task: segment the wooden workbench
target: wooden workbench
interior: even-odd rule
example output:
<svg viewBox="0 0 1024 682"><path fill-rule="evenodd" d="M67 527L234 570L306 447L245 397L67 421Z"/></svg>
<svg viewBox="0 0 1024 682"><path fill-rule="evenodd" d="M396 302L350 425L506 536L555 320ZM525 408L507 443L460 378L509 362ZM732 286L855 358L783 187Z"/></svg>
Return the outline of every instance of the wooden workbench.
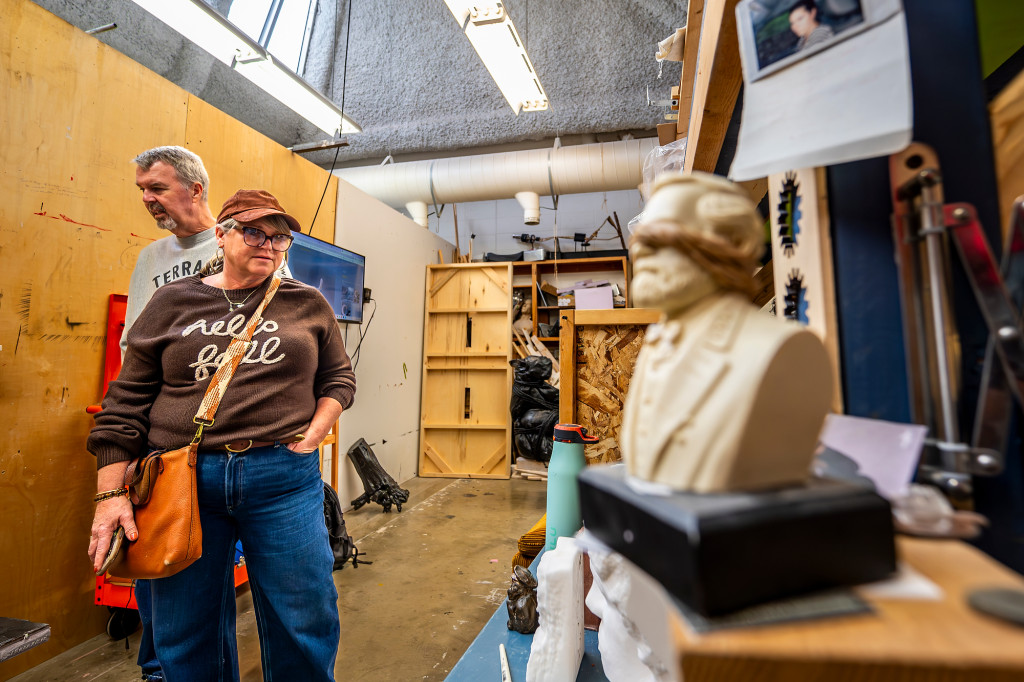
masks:
<svg viewBox="0 0 1024 682"><path fill-rule="evenodd" d="M876 613L826 620L696 635L677 622L674 627L685 682L742 680L746 682L796 682L807 680L826 682L931 682L1003 682L1024 680L1024 628L1005 623L976 612L965 603L968 592L983 587L1024 587L1022 578L964 542L898 538L899 558L939 586L945 592L940 600L901 600L866 597Z"/></svg>

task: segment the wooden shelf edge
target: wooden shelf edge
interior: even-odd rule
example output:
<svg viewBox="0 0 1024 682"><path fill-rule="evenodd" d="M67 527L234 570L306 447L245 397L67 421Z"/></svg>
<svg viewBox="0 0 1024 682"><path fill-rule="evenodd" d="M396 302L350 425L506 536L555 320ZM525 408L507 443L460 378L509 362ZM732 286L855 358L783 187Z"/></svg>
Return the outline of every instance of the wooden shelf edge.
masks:
<svg viewBox="0 0 1024 682"><path fill-rule="evenodd" d="M654 309L640 308L616 308L614 309L598 310L578 309L575 313L575 324L578 326L592 324L606 325L623 324L650 324L658 321L660 317L660 311Z"/></svg>
<svg viewBox="0 0 1024 682"><path fill-rule="evenodd" d="M618 263L628 259L626 255L620 256L601 256L578 258L569 258L553 259L537 261L507 261L513 265L513 269L527 269L535 265L539 267L547 266L552 267L557 263L559 267L566 265L575 263L590 264L601 264Z"/></svg>
<svg viewBox="0 0 1024 682"><path fill-rule="evenodd" d="M449 308L427 309L427 314L447 314L470 313L499 313L506 314L509 310L505 307L489 307L485 308Z"/></svg>
<svg viewBox="0 0 1024 682"><path fill-rule="evenodd" d="M510 427L504 424L500 425L470 424L423 424L420 426L424 429L466 430L505 430Z"/></svg>
<svg viewBox="0 0 1024 682"><path fill-rule="evenodd" d="M425 353L425 357L432 358L432 357L465 358L511 358L507 352L471 352L459 353L445 352L433 353L429 352Z"/></svg>

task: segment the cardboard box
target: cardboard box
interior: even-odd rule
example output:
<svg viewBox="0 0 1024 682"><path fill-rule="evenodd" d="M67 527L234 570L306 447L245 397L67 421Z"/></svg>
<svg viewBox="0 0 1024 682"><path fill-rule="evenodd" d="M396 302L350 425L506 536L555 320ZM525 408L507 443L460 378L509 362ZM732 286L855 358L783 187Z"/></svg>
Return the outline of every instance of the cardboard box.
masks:
<svg viewBox="0 0 1024 682"><path fill-rule="evenodd" d="M575 289L575 305L576 309L613 309L613 299L612 288L609 286L601 286L599 287Z"/></svg>

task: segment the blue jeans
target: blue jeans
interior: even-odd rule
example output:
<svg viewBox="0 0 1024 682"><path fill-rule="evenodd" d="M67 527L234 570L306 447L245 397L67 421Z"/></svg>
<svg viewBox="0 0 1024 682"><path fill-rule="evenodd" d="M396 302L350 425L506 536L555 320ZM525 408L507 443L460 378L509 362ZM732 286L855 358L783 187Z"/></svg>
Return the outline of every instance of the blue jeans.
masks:
<svg viewBox="0 0 1024 682"><path fill-rule="evenodd" d="M295 454L282 445L251 449L241 454L200 451L197 472L199 505L203 532L203 556L193 565L175 576L151 581L154 641L166 682L237 681L239 677L235 631L235 608L233 569L235 542L241 538L245 553L261 648L264 682L291 680L331 681L340 637L337 592L332 579L333 559L323 513L323 487L316 453Z"/></svg>
<svg viewBox="0 0 1024 682"><path fill-rule="evenodd" d="M150 582L144 579L137 579L134 586L136 603L142 626L142 632L139 645L139 649L137 662L141 669L144 680L162 680L160 665L156 657L152 632L152 610Z"/></svg>

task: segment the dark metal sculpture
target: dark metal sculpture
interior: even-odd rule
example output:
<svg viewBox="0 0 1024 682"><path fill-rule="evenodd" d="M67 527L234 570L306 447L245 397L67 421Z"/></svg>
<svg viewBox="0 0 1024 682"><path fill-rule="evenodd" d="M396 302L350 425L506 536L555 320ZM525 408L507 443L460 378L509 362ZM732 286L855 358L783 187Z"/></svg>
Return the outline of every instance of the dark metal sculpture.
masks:
<svg viewBox="0 0 1024 682"><path fill-rule="evenodd" d="M514 370L513 394L510 403L513 432L513 450L516 455L543 462L549 461L551 457L553 429L558 420L558 410L559 390L546 382L552 371L551 360L541 356L529 356L525 358L509 361Z"/></svg>
<svg viewBox="0 0 1024 682"><path fill-rule="evenodd" d="M539 621L537 606L537 594L536 590L538 583L536 579L528 569L522 566L516 565L513 570L512 582L508 590L507 608L509 616L507 623L507 628L523 634L531 634L536 631Z"/></svg>
<svg viewBox="0 0 1024 682"><path fill-rule="evenodd" d="M334 557L333 571L343 568L350 560L355 569L360 563L371 564L371 562L359 559L359 552L352 537L348 534L339 498L335 490L325 482L324 487L324 509L325 523L328 530L330 543Z"/></svg>
<svg viewBox="0 0 1024 682"><path fill-rule="evenodd" d="M354 466L363 484L364 494L352 501L353 509L358 509L368 503L373 502L380 504L386 514L390 511L393 503L400 513L403 504L408 501L409 491L401 488L393 478L383 469L372 450L363 438L359 438L347 451L347 456Z"/></svg>

